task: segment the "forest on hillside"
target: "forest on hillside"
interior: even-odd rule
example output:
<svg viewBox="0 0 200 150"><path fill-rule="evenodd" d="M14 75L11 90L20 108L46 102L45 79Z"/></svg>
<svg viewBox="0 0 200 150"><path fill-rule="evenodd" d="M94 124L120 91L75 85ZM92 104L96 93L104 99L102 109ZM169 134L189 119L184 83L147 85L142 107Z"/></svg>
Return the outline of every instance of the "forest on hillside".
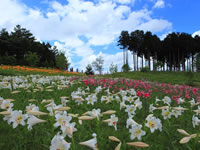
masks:
<svg viewBox="0 0 200 150"><path fill-rule="evenodd" d="M0 32L0 64L7 65L22 65L36 67L48 67L53 68L68 69L69 65L68 61L65 56L64 53L59 52L57 48L54 46L53 48L49 43L41 42L37 41L33 34L28 30L24 28L23 28L19 25L18 24L10 34L4 27Z"/></svg>

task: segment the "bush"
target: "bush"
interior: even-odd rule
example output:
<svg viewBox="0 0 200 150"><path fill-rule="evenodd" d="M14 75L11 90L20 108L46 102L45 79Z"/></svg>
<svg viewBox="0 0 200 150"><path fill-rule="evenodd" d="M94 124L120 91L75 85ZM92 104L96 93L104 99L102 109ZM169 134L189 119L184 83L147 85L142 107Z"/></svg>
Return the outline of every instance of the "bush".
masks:
<svg viewBox="0 0 200 150"><path fill-rule="evenodd" d="M141 72L149 72L150 71L148 67L143 67L141 70Z"/></svg>
<svg viewBox="0 0 200 150"><path fill-rule="evenodd" d="M70 72L73 72L73 67L71 67L70 70Z"/></svg>
<svg viewBox="0 0 200 150"><path fill-rule="evenodd" d="M194 84L194 76L191 70L189 70L189 71L185 73L185 75L187 78L187 80L185 82L186 85L193 86Z"/></svg>
<svg viewBox="0 0 200 150"><path fill-rule="evenodd" d="M129 72L131 69L128 64L124 64L122 67L122 72Z"/></svg>

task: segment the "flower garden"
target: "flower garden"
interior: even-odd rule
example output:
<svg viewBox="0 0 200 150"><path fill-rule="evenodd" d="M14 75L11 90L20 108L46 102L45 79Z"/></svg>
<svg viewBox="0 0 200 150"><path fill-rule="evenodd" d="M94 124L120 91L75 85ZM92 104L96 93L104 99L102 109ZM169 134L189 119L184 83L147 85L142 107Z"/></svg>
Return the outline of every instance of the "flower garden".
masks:
<svg viewBox="0 0 200 150"><path fill-rule="evenodd" d="M33 150L37 149L64 150L75 150L79 149L84 150L90 149L97 150L109 150L114 149L118 150L141 149L147 149L151 150L162 149L199 149L200 143L200 89L184 85L174 85L121 78L107 78L79 76L72 77L57 75L30 75L23 76L0 76L0 149L8 149L19 150L26 149Z"/></svg>
<svg viewBox="0 0 200 150"><path fill-rule="evenodd" d="M25 74L39 74L37 73L41 74L50 75L54 74L52 75L58 75L56 74L61 75L83 75L80 73L74 72L62 71L58 69L53 69L39 68L35 68L24 66L11 66L1 65L0 68L1 72L12 73L12 72L15 73L17 72L18 73L27 75Z"/></svg>

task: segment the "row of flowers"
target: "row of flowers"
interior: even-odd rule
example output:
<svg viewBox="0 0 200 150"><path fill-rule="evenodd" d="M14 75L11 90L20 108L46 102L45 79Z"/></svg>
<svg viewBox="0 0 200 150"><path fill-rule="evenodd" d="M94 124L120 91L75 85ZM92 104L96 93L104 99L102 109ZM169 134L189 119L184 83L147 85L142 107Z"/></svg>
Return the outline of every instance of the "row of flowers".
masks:
<svg viewBox="0 0 200 150"><path fill-rule="evenodd" d="M6 66L2 65L1 64L0 69L5 70L10 70L12 69L16 71L23 72L34 72L38 73L36 72L40 73L41 71L41 73L56 74L70 74L74 75L72 74L76 75L75 74L79 75L82 73L74 72L62 71L58 69L53 69L39 68L35 68L24 66Z"/></svg>

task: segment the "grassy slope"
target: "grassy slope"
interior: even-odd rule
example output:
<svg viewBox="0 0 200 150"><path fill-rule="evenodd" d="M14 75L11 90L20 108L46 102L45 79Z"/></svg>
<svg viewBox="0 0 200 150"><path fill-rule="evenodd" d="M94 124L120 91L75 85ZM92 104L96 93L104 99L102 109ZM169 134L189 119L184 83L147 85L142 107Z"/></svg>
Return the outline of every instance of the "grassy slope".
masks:
<svg viewBox="0 0 200 150"><path fill-rule="evenodd" d="M154 81L161 83L179 84L187 84L200 87L200 73L196 73L180 72L133 72L125 73L119 72L121 73L115 73L110 75L106 75L103 77L106 77L119 78L117 77L126 78L139 80L143 80Z"/></svg>

